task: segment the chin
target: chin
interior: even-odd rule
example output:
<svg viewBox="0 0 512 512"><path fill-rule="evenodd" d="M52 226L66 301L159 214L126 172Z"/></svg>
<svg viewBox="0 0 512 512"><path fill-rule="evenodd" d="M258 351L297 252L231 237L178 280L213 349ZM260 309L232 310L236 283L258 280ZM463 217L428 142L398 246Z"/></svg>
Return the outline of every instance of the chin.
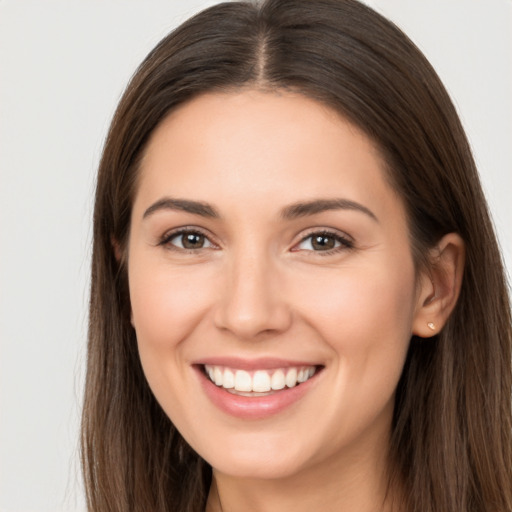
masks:
<svg viewBox="0 0 512 512"><path fill-rule="evenodd" d="M252 479L281 479L289 477L302 471L308 464L308 458L305 452L300 446L285 439L261 439L224 443L219 442L217 449L209 449L207 453L202 454L203 458L211 465L214 470L232 477Z"/></svg>
<svg viewBox="0 0 512 512"><path fill-rule="evenodd" d="M211 465L214 470L234 478L252 479L261 480L275 480L284 479L295 475L301 471L302 466L293 461L283 459L278 455L264 460L260 457L251 460L243 459L236 457L221 461L217 464Z"/></svg>

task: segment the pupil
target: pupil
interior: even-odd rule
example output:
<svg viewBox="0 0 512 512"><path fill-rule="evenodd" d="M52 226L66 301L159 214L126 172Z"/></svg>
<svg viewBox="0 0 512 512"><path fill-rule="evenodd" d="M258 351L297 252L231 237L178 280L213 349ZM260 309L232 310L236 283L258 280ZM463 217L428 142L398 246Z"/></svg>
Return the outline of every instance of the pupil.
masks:
<svg viewBox="0 0 512 512"><path fill-rule="evenodd" d="M204 236L200 234L194 233L191 233L184 235L182 241L184 247L189 249L200 248L204 245Z"/></svg>
<svg viewBox="0 0 512 512"><path fill-rule="evenodd" d="M321 250L328 250L334 248L335 242L333 238L333 237L325 235L318 235L314 237L313 236L312 244L313 248Z"/></svg>

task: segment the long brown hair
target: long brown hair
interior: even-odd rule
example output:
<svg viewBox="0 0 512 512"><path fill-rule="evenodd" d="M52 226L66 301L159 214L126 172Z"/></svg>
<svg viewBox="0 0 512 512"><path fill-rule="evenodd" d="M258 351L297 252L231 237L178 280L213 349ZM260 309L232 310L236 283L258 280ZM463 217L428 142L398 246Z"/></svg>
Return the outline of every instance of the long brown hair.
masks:
<svg viewBox="0 0 512 512"><path fill-rule="evenodd" d="M467 139L449 96L425 57L398 28L356 0L271 0L260 2L226 2L197 14L161 41L140 66L121 100L112 123L99 169L96 193L86 389L82 426L82 458L89 510L94 512L121 511L203 511L211 479L211 469L185 442L155 400L147 384L139 361L134 330L130 323L130 309L125 262L114 255L113 240L122 252L126 245L139 163L149 136L174 107L204 92L248 87L299 92L332 107L363 130L376 143L385 157L390 180L405 203L417 267L428 265L423 256L445 233L458 232L466 243L465 273L459 301L444 330L427 341L413 337L398 389L392 428L390 483L399 483L405 491L403 509L413 512L508 512L512 511L511 314L502 261Z"/></svg>

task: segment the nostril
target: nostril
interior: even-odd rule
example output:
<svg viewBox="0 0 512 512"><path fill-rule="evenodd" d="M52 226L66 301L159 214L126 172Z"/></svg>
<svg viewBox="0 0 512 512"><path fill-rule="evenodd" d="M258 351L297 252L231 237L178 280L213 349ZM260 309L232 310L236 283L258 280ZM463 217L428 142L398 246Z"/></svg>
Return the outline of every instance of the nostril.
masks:
<svg viewBox="0 0 512 512"><path fill-rule="evenodd" d="M292 322L292 316L288 309L282 305L270 303L266 304L255 304L251 307L245 306L239 302L237 304L220 306L219 307L214 320L216 327L221 330L230 332L238 338L245 340L255 340L269 337L286 331L290 326Z"/></svg>

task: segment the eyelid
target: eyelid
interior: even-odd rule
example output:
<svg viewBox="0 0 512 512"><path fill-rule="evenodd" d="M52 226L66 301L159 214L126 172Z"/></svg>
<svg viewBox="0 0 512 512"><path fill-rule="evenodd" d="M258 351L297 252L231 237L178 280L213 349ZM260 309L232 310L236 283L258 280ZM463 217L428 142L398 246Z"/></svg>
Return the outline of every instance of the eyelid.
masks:
<svg viewBox="0 0 512 512"><path fill-rule="evenodd" d="M340 237L350 242L354 242L353 237L346 232L336 228L327 227L323 226L314 227L308 228L302 231L300 235L300 240L303 240L309 236L313 234L326 234Z"/></svg>
<svg viewBox="0 0 512 512"><path fill-rule="evenodd" d="M170 249L183 252L185 251L197 252L203 249L219 249L219 244L213 241L211 233L204 229L193 225L185 225L187 226L182 226L166 231L159 239L157 245L160 246L166 246ZM197 249L187 249L178 247L170 243L171 240L176 237L186 233L196 233L202 235L208 240L212 247L201 248Z"/></svg>
<svg viewBox="0 0 512 512"><path fill-rule="evenodd" d="M354 248L354 239L345 232L333 228L319 227L314 227L308 229L300 234L299 240L295 242L290 250L293 252L301 251L327 255L344 250L349 250ZM170 249L182 252L197 252L203 249L219 249L220 247L218 243L214 241L214 238L211 233L203 228L193 225L187 225L174 228L167 231L158 239L157 246L166 246ZM334 238L341 244L337 247L323 251L317 251L301 249L296 248L302 243L315 234L329 236ZM186 233L196 233L205 237L211 245L211 247L200 248L196 249L189 249L181 248L170 243L171 239Z"/></svg>
<svg viewBox="0 0 512 512"><path fill-rule="evenodd" d="M310 228L301 234L299 240L292 246L291 251L296 252L301 251L319 254L320 255L328 255L340 251L354 249L355 241L351 236L344 232L333 228L316 227L314 228ZM323 251L316 251L296 248L305 241L315 235L326 235L334 238L341 244L337 247Z"/></svg>

